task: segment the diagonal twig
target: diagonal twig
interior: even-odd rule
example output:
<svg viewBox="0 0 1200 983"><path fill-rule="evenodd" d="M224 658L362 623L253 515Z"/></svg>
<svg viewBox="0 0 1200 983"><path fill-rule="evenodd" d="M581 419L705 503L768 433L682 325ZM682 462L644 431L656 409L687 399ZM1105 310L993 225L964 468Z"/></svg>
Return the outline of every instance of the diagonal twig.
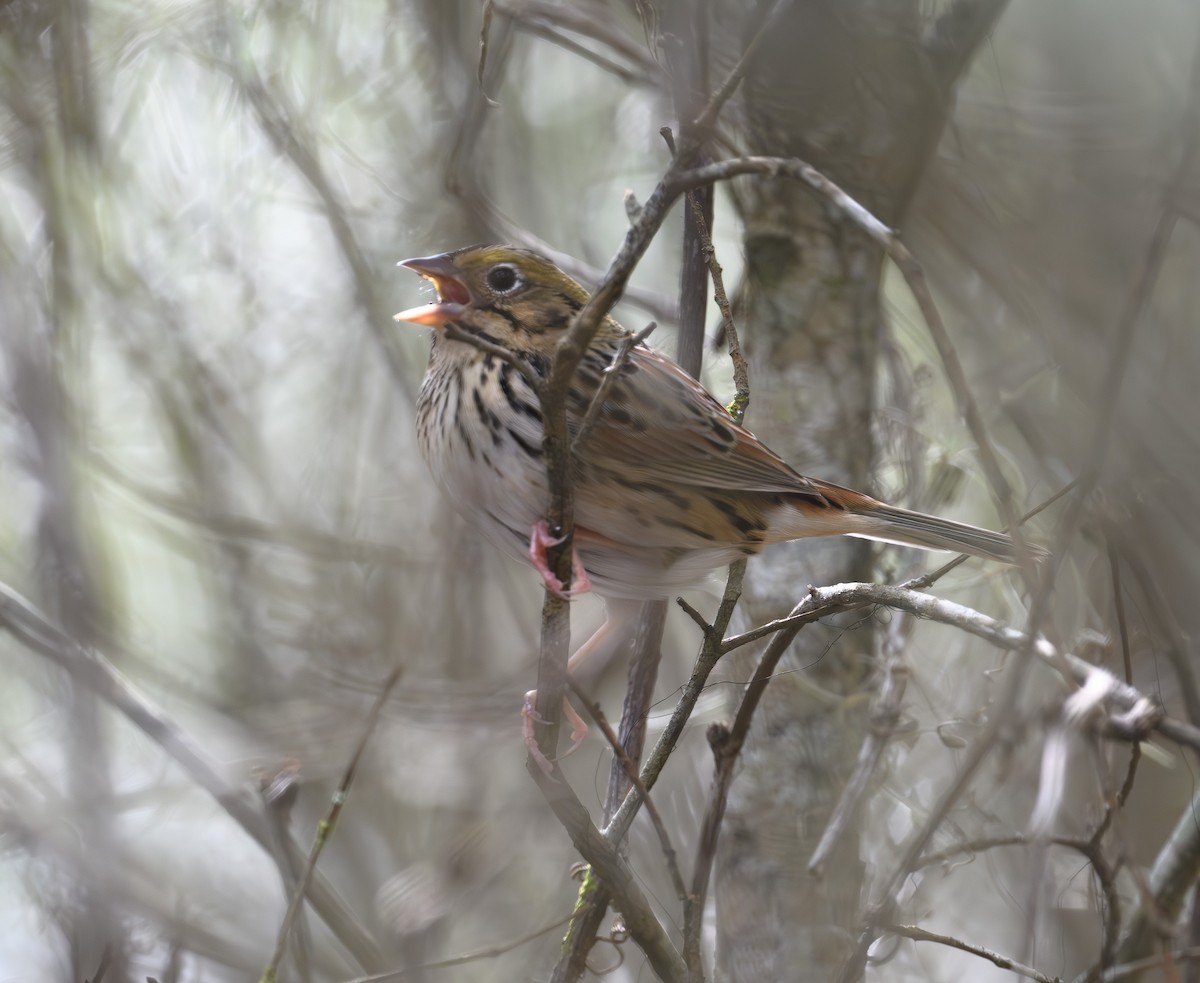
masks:
<svg viewBox="0 0 1200 983"><path fill-rule="evenodd" d="M261 977L261 983L274 983L285 951L288 936L299 914L315 872L317 862L335 827L342 810L362 756L375 729L381 711L404 670L401 662L391 671L381 687L369 712L358 742L354 749L332 798L328 813L320 822L296 890L291 899L279 929L273 954Z"/></svg>

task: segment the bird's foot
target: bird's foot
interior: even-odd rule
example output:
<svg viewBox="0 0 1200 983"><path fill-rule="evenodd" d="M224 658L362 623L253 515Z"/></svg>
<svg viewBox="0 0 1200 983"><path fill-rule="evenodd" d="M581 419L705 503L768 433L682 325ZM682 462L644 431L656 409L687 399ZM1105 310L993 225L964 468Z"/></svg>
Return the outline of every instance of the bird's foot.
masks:
<svg viewBox="0 0 1200 983"><path fill-rule="evenodd" d="M529 754L548 777L552 775L554 761L561 760L577 750L586 736L589 728L565 696L562 705L564 718L571 727L571 745L563 754L552 760L546 757L539 748L534 729L535 724L546 722L536 711L537 690L527 691L522 711L522 731L524 743Z"/></svg>
<svg viewBox="0 0 1200 983"><path fill-rule="evenodd" d="M546 555L547 548L563 543L563 537L552 536L544 519L539 519L532 528L529 549L529 558L542 577L547 589L560 598L568 600L591 589L590 581L577 551L572 550L572 584L569 591L550 567Z"/></svg>

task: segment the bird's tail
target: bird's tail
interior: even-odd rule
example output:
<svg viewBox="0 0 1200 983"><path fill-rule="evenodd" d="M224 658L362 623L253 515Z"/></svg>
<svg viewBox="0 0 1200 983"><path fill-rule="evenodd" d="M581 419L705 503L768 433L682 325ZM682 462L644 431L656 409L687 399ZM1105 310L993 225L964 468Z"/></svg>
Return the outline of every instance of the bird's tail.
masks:
<svg viewBox="0 0 1200 983"><path fill-rule="evenodd" d="M1011 563L1015 562L1015 549L1011 539L1008 535L961 523L876 502L867 507L855 509L856 514L864 521L862 530L847 533L854 536L933 550L947 550ZM1029 546L1036 559L1049 554L1041 547Z"/></svg>

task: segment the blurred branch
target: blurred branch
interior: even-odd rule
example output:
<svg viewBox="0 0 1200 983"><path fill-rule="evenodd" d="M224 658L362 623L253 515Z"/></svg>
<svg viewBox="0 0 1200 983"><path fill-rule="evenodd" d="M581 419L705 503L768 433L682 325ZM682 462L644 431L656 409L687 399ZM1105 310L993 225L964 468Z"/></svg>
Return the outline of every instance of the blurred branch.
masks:
<svg viewBox="0 0 1200 983"><path fill-rule="evenodd" d="M751 22L758 21L758 25L742 52L737 62L704 108L683 132L685 142L705 139L716 122L721 111L743 81L761 43L773 25L778 14L785 5L781 0L758 0L755 10L750 14Z"/></svg>
<svg viewBox="0 0 1200 983"><path fill-rule="evenodd" d="M403 663L399 663L392 670L382 685L369 712L358 742L354 749L332 798L328 813L320 822L297 888L291 899L279 929L273 954L261 977L262 983L274 983L285 951L288 936L299 915L315 873L316 864L325 846L335 829L362 756L375 729L381 711L403 671Z"/></svg>
<svg viewBox="0 0 1200 983"><path fill-rule="evenodd" d="M1196 37L1189 79L1190 97L1178 125L1181 138L1179 158L1163 192L1163 204L1144 252L1141 265L1116 326L1104 377L1096 392L1103 394L1096 411L1096 420L1088 446L1083 455L1077 491L1065 511L1058 532L1058 547L1046 575L1048 584L1052 584L1063 558L1064 548L1074 535L1088 501L1099 481L1107 457L1134 339L1156 286L1179 213L1173 204L1187 185L1200 134L1200 37Z"/></svg>
<svg viewBox="0 0 1200 983"><path fill-rule="evenodd" d="M534 930L504 943L464 953L450 958L403 969L364 976L345 981L345 983L388 983L388 981L402 981L410 977L420 978L430 970L444 969L495 958L550 933L570 921L568 916Z"/></svg>
<svg viewBox="0 0 1200 983"><path fill-rule="evenodd" d="M356 289L356 297L367 323L367 327L395 382L410 399L415 397L407 374L399 361L387 330L390 318L375 289L375 274L359 243L342 200L329 180L317 152L300 131L302 114L289 104L282 93L269 91L255 68L239 26L230 13L224 19L223 26L231 51L229 62L214 61L218 68L228 73L255 111L263 130L281 154L289 159L320 199L335 239L350 270Z"/></svg>
<svg viewBox="0 0 1200 983"><path fill-rule="evenodd" d="M598 702L591 699L581 686L572 681L571 688L603 734L632 787L637 788L643 800L660 845L672 883L676 890L678 901L686 901L687 893L677 864L677 852L673 845L667 828L639 776L636 762L626 751L622 742L609 724Z"/></svg>
<svg viewBox="0 0 1200 983"><path fill-rule="evenodd" d="M809 861L808 870L815 876L820 877L826 860L848 828L858 804L867 792L878 765L902 718L902 703L909 675L908 667L897 658L891 658L884 668L883 680L872 703L869 718L870 727L860 748L856 765L828 822L820 840Z"/></svg>
<svg viewBox="0 0 1200 983"><path fill-rule="evenodd" d="M269 523L244 515L214 513L200 507L183 497L153 487L122 472L103 456L93 455L90 462L118 487L141 503L179 521L193 525L214 537L281 547L323 561L350 562L374 561L417 567L423 562L402 548L385 542L354 538L344 533L332 533L311 526L288 522Z"/></svg>
<svg viewBox="0 0 1200 983"><path fill-rule="evenodd" d="M1043 983L1062 983L1062 978L1049 976L1010 957L1004 956L992 950L971 944L951 936L930 932L917 926L893 924L880 927L885 932L915 941L933 942L975 955L1017 975Z"/></svg>
<svg viewBox="0 0 1200 983"><path fill-rule="evenodd" d="M708 228L704 220L703 208L690 191L687 199L701 240L702 254L712 279L714 298L722 315L721 335L725 340L732 364L735 389L735 395L727 410L738 423L742 423L749 404L750 397L748 364L742 352L739 335L733 318L731 305L724 286L723 269L718 261Z"/></svg>
<svg viewBox="0 0 1200 983"><path fill-rule="evenodd" d="M1117 952L1117 958L1125 962L1141 959L1148 955L1161 932L1160 926L1172 925L1180 914L1189 891L1200 878L1200 793L1196 793L1182 811L1174 829L1157 856L1149 877L1150 897L1143 897L1133 913ZM1160 941L1170 944L1168 937Z"/></svg>
<svg viewBox="0 0 1200 983"><path fill-rule="evenodd" d="M530 22L520 21L518 26L525 31L586 60L631 86L651 87L657 85L656 77L636 68L632 68L615 61L575 40L568 35L546 24L535 21Z"/></svg>
<svg viewBox="0 0 1200 983"><path fill-rule="evenodd" d="M1138 582L1142 595L1152 614L1154 631L1162 636L1164 653L1176 676L1188 720L1193 726L1200 726L1200 684L1192 650L1192 642L1188 639L1162 589L1155 571L1143 556L1139 543L1134 542L1126 525L1118 522L1108 528L1107 535L1117 540L1119 557L1124 562Z"/></svg>
<svg viewBox="0 0 1200 983"><path fill-rule="evenodd" d="M485 88L485 74L487 63L490 32L494 9L494 0L484 0L480 32L479 58L477 66L476 78L479 92L489 107L496 108L499 104L489 96Z"/></svg>
<svg viewBox="0 0 1200 983"><path fill-rule="evenodd" d="M1008 0L954 0L947 8L929 23L922 39L922 46L933 65L939 81L943 88L953 85L960 79L968 63L985 40L1008 5Z"/></svg>
<svg viewBox="0 0 1200 983"><path fill-rule="evenodd" d="M1200 959L1200 947L1194 946L1188 948L1169 950L1158 956L1154 956L1117 965L1105 970L1095 981L1095 983L1114 983L1132 976L1139 976L1149 970L1162 969L1166 972L1173 969L1173 963L1177 961L1185 961L1193 964ZM1075 983L1093 983L1093 978L1089 975L1082 975L1076 979Z"/></svg>
<svg viewBox="0 0 1200 983"><path fill-rule="evenodd" d="M640 775L643 788L649 789L653 787L667 759L678 743L712 671L721 657L721 639L729 624L741 594L746 562L740 559L730 566L729 574L719 609L712 625L702 625L704 636L696 664L682 691L666 727L647 759ZM619 809L604 829L604 835L611 842L619 842L626 834L641 804L641 790L635 786L627 794Z"/></svg>
<svg viewBox="0 0 1200 983"><path fill-rule="evenodd" d="M271 852L271 834L261 814L250 806L244 794L228 785L203 753L183 732L144 697L137 693L99 652L85 649L54 625L30 603L6 585L0 584L0 626L31 650L45 656L114 707L161 748L194 782L210 794L232 819L267 852ZM387 963L384 955L365 928L319 873L309 888L310 901L330 929L365 970L378 971Z"/></svg>
<svg viewBox="0 0 1200 983"><path fill-rule="evenodd" d="M666 983L684 983L688 978L684 964L648 903L631 868L612 843L595 828L586 809L566 783L543 773L532 760L526 767L580 854L595 871L612 897L613 903L623 914L630 934L646 955L656 974Z"/></svg>
<svg viewBox="0 0 1200 983"><path fill-rule="evenodd" d="M572 5L549 2L545 0L493 0L496 9L512 18L517 25L527 30L544 30L556 33L565 30L603 44L631 63L642 77L654 83L662 74L658 64L642 46L614 27L611 19L601 19L586 5Z"/></svg>

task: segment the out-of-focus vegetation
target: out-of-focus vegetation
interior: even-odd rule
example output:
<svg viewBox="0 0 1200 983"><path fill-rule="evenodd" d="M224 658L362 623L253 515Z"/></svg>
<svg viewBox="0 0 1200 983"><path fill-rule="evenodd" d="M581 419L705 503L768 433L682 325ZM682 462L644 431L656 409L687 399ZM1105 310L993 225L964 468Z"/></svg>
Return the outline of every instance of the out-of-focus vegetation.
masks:
<svg viewBox="0 0 1200 983"><path fill-rule="evenodd" d="M281 979L335 980L406 966L412 979L546 979L564 929L510 946L571 913L575 852L524 772L517 709L533 678L541 593L535 575L503 562L460 521L430 482L415 447L412 411L428 341L389 316L426 292L396 261L488 238L546 243L594 284L628 228L623 190L645 198L669 160L658 128L675 123L667 75L641 3L495 4L482 92L476 77L483 6L470 0L325 3L8 2L0 19L0 626L0 980L57 980L106 979L247 980L266 966L300 865L382 679L403 667L320 865L319 895L296 928ZM1197 408L1197 167L1178 168L1197 140L1196 11L1187 3L1024 3L1007 9L967 73L902 228L937 294L988 427L1024 504L1033 505L1090 468L1098 423L1113 409L1105 462L1069 542L1055 542L1064 506L1033 523L1034 537L1064 549L1047 631L1055 641L1122 674L1122 629L1136 686L1199 725L1194 637L1200 637ZM1105 900L1080 853L1049 847L961 853L906 880L899 916L1069 977L1095 963L1108 902L1127 918L1142 897L1138 881L1194 793L1195 755L1155 740L1102 849L1123 863ZM904 627L878 643L901 645L913 674L904 711L915 722L870 798L861 848L869 881L923 822L986 719L1003 655L945 628ZM889 274L875 425L878 487L891 498L985 524L998 522L933 347L904 287ZM935 836L931 849L1027 831L1065 689L1041 668L1003 745ZM1126 774L1127 746L1067 737L1053 835L1087 837ZM654 795L687 864L711 769L703 725L718 717L730 686L714 685ZM616 313L631 328L658 319L654 343L670 351L679 274L678 225L667 224ZM1001 971L959 950L887 939L867 975L879 980L997 978ZM1020 625L1029 603L1010 574L974 564L936 587L938 593ZM698 644L694 625L672 612L656 714L668 712ZM631 833L632 863L663 912L677 912L649 824ZM718 191L715 247L732 286L743 269L734 187ZM595 736L565 769L589 807L603 802L609 753ZM742 6L715 1L713 79L722 78L740 49ZM650 978L638 952L616 945L595 949L591 965L618 981ZM622 671L596 684L610 718L619 717ZM913 554L887 551L879 579L910 573ZM1111 357L1125 324L1133 334L1117 390ZM728 396L727 360L713 352L705 379ZM495 946L470 962L424 973L416 967ZM600 617L586 598L573 611L580 636ZM98 652L119 674L105 683L83 664ZM73 670L47 656L74 652Z"/></svg>

